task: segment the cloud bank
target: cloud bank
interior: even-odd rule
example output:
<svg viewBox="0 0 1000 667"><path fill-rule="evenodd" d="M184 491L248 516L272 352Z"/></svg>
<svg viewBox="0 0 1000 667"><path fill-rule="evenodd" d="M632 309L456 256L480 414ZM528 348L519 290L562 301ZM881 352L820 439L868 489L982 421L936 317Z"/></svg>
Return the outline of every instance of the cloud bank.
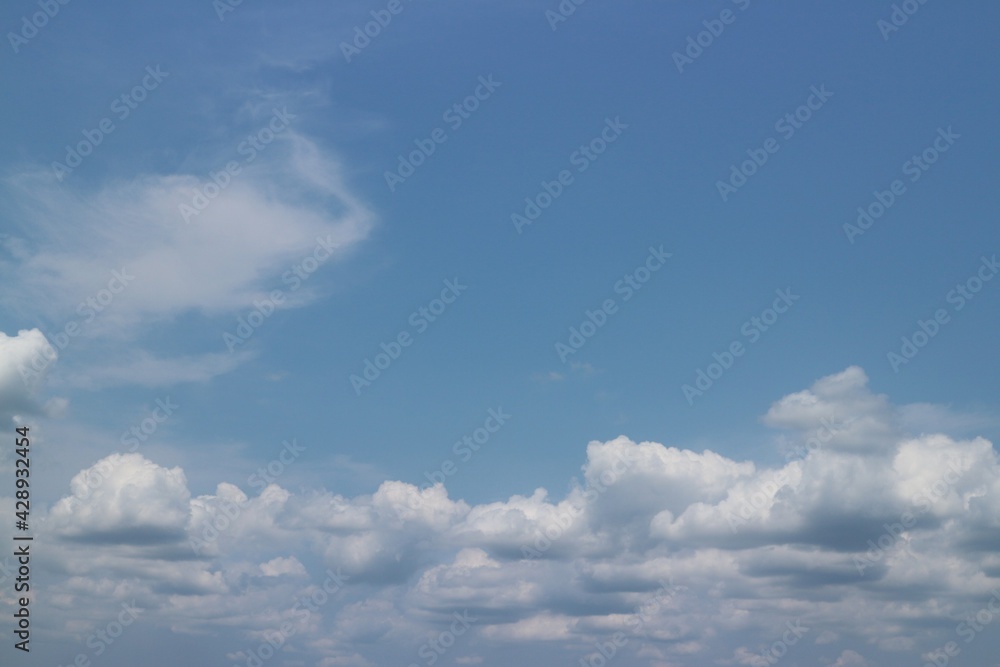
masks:
<svg viewBox="0 0 1000 667"><path fill-rule="evenodd" d="M870 390L863 370L852 367L775 402L763 419L796 444L779 468L622 437L588 444L579 480L564 495L522 490L502 501L475 505L451 498L443 485L422 489L401 481L385 481L371 494L348 498L325 489L293 493L276 482L256 493L222 480L213 494L193 497L181 469L168 469L138 454L111 455L74 477L69 494L52 507L44 523L44 538L60 546L53 557L61 576L51 592L65 610L89 605L105 610L133 600L147 618L180 634L238 630L250 647L284 631L281 653L309 664L382 664L388 659L424 665L431 655L461 664L496 664L523 647L574 663L612 648L622 664L679 665L756 665L787 652L789 663L840 666L910 663L952 639L963 616L984 607L1000 582L1000 462L991 443L981 438L955 439L944 433L904 433L907 412ZM242 664L250 655L234 648L233 659Z"/></svg>

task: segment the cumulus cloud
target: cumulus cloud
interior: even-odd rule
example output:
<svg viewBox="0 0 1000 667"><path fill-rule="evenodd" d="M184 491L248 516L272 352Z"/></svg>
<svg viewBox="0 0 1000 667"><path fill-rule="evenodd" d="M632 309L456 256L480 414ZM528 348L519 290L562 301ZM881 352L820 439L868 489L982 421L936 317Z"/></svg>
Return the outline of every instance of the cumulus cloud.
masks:
<svg viewBox="0 0 1000 667"><path fill-rule="evenodd" d="M290 576L304 576L307 574L303 565L293 556L285 558L279 557L260 565L260 570L264 576L272 577L276 577L285 575Z"/></svg>
<svg viewBox="0 0 1000 667"><path fill-rule="evenodd" d="M826 445L829 449L846 450L858 453L876 453L892 447L893 441L892 409L886 396L872 393L868 388L868 377L860 367L852 366L842 372L819 379L810 389L788 395L773 404L764 417L763 422L771 427L807 432L827 427L836 434Z"/></svg>
<svg viewBox="0 0 1000 667"><path fill-rule="evenodd" d="M127 453L112 455L76 475L71 481L72 495L62 499L54 506L50 515L51 527L56 534L68 539L106 544L146 544L175 540L182 537L190 516L189 495L184 472L179 468L165 469L137 454Z"/></svg>
<svg viewBox="0 0 1000 667"><path fill-rule="evenodd" d="M384 650L403 662L444 636L459 613L475 619L455 657L476 665L501 651L529 647L554 659L581 658L621 631L623 660L652 660L656 665L755 664L780 642L801 661L847 667L905 663L949 634L963 611L982 607L984 592L1000 586L997 536L1000 532L1000 461L992 444L981 438L955 438L941 433L913 435L899 430L898 409L869 390L861 369L848 369L776 402L765 419L804 438L832 417L855 426L778 468L621 437L587 445L581 481L559 498L542 488L474 506L450 497L444 485L425 488L387 480L374 493L348 498L326 490L291 492L273 484L254 496L225 481L211 494L191 498L182 470L164 468L138 455L114 455L74 477L71 495L53 507L44 525L53 537L74 544L66 580L53 591L67 602L134 595L179 632L234 627L257 639L285 621L295 624L295 649L315 657L315 664L379 663ZM790 643L789 627L807 628L804 640ZM293 605L306 598L316 608L307 615ZM113 587L105 573L111 568L125 576ZM91 477L106 478L94 489Z"/></svg>
<svg viewBox="0 0 1000 667"><path fill-rule="evenodd" d="M37 401L50 368L58 358L58 353L48 342L43 334L37 329L19 331L17 335L12 337L0 331L0 419L7 420L17 412L36 412L41 407Z"/></svg>

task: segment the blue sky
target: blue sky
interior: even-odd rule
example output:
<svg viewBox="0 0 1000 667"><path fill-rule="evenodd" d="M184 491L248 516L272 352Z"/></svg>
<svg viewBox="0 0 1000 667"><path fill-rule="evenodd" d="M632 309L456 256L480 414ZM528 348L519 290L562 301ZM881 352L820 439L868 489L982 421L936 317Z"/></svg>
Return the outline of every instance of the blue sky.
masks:
<svg viewBox="0 0 1000 667"><path fill-rule="evenodd" d="M803 3L781 8L750 0L620 6L591 0L557 21L558 2L242 3L236 7L201 0L162 7L146 3L52 4L39 29L25 28L42 5L17 1L0 12L6 38L0 245L3 416L36 431L38 531L52 546L41 562L36 659L63 665L87 642L85 592L109 610L134 590L149 611L101 661L129 665L138 646L189 646L189 664L247 664L241 650L285 599L342 565L354 581L272 660L284 665L423 664L416 639L440 632L460 604L436 589L462 572L497 571L533 591L538 573L506 548L599 477L614 452L638 456L633 482L587 500L576 547L543 555L544 566L601 579L493 603L488 575L467 586L485 597L466 603L485 619L442 664L575 663L612 633L613 615L656 592L660 565L696 600L703 584L719 609L703 601L656 616L654 637L630 640L616 660L641 665L745 664L820 584L786 574L753 576L762 549L789 549L777 562L847 557L858 544L808 537L826 525L863 533L869 519L900 514L882 486L907 497L952 448L965 467L997 471L998 406L995 158L998 141L993 26L1000 10L988 3ZM947 618L984 603L997 577L995 548L962 547L1000 518L998 477L959 482L938 514L914 530L914 542L967 538L918 562L958 557L971 581L907 597L900 590L931 578L901 566L870 585L857 579L824 584L823 598L888 605L869 628L853 627L844 608L807 618L817 629L784 665L912 665L949 637ZM756 537L743 545L689 528L701 506L724 512L745 486L786 468L791 476ZM258 512L286 492L280 519L249 517L200 560L162 546L199 533L200 511L227 498L235 484ZM424 489L434 519L391 521L384 505L428 486L439 472L446 489ZM824 417L849 421L824 450L792 461L784 453L822 429ZM351 383L400 334L407 343L370 384ZM300 446L263 496L250 476ZM111 461L111 477L85 499L71 482ZM717 590L675 557L696 553L727 585ZM597 310L601 325L568 357L558 352ZM402 182L385 176L422 146L434 147ZM375 37L344 49L374 16L391 17ZM227 340L256 309L265 312L247 340ZM967 665L992 653L984 636L962 651ZM688 490L685 500L657 500L660 479ZM156 427L131 451L122 435L145 422ZM511 217L557 193L529 225ZM865 229L855 229L859 208L885 212ZM321 518L340 511L362 515L334 529ZM389 626L364 632L351 625L376 616ZM187 605L214 609L199 628ZM149 421L159 402L179 406L163 419ZM908 600L919 608L920 622L903 622ZM892 362L916 333L915 355ZM760 622L743 622L734 610L756 610ZM852 466L871 459L871 480ZM261 588L249 594L233 571Z"/></svg>

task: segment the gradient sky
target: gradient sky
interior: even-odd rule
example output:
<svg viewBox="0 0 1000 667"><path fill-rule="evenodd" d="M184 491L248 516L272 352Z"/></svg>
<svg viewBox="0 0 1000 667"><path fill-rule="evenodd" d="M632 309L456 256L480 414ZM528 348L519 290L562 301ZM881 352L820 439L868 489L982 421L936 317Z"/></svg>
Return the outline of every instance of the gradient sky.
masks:
<svg viewBox="0 0 1000 667"><path fill-rule="evenodd" d="M995 30L1000 8L989 2L805 2L779 7L752 0L689 3L527 2L311 2L43 3L18 0L0 9L5 36L0 170L0 413L12 443L14 423L32 428L35 608L31 657L11 649L12 582L0 569L4 664L67 665L82 653L96 665L243 665L283 620L295 626L268 664L295 667L444 665L579 664L624 631L610 665L754 665L795 621L811 628L779 664L821 667L921 665L952 639L961 649L949 665L993 665L1000 645L989 627L967 643L956 627L1000 589L999 395L996 157L1000 143ZM929 493L932 500L865 574L856 559ZM14 453L0 448L0 540L13 530ZM338 569L349 578L331 601L304 618L289 609ZM134 600L139 618L98 657L91 639ZM425 648L465 612L479 619L442 653ZM200 551L190 544L234 505L233 525ZM524 553L547 528L560 537L532 558ZM739 527L730 520L757 493L765 499ZM354 41L381 16L376 36Z"/></svg>

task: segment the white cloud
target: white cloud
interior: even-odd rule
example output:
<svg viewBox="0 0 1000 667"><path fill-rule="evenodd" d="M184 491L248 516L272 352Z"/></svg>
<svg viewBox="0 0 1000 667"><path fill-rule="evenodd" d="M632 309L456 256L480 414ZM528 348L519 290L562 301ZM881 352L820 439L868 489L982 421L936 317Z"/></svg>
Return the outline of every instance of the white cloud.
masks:
<svg viewBox="0 0 1000 667"><path fill-rule="evenodd" d="M260 570L264 576L272 577L276 577L285 575L290 576L306 576L307 572L301 562L293 556L285 558L279 557L260 565Z"/></svg>
<svg viewBox="0 0 1000 667"><path fill-rule="evenodd" d="M858 653L852 650L845 650L831 667L868 667L868 662Z"/></svg>
<svg viewBox="0 0 1000 667"><path fill-rule="evenodd" d="M575 619L569 616L545 613L528 616L511 623L497 624L486 627L483 631L483 636L491 640L518 643L523 642L567 640L572 638L574 634Z"/></svg>
<svg viewBox="0 0 1000 667"><path fill-rule="evenodd" d="M190 513L190 497L184 473L180 468L165 469L137 454L128 453L112 455L76 475L71 482L72 495L63 499L54 506L50 515L51 527L57 535L72 539L113 544L144 544L175 540L184 535Z"/></svg>
<svg viewBox="0 0 1000 667"><path fill-rule="evenodd" d="M824 447L867 453L878 453L893 445L892 410L886 396L873 394L868 388L868 378L863 369L853 366L841 372L817 380L810 389L787 395L772 406L762 420L769 426L811 433L831 423L836 434Z"/></svg>
<svg viewBox="0 0 1000 667"><path fill-rule="evenodd" d="M170 359L144 348L141 341L154 327L170 326L179 316L193 314L214 320L224 316L224 329L236 329L238 315L244 315L278 289L284 293L278 308L302 306L320 295L321 281L310 276L309 282L282 279L308 258L332 262L344 259L368 234L374 217L347 187L341 165L310 140L289 130L238 175L187 222L178 207L190 204L206 183L193 175L141 175L93 190L77 182L60 184L46 171L26 172L6 178L7 190L12 193L25 238L9 238L3 243L11 258L0 264L0 274L7 287L0 303L15 315L45 319L52 337L63 336L74 351L84 348L94 357L70 374L70 384L92 386L137 382L148 385L198 381L229 371L247 355L226 355L220 328L217 353L183 355Z"/></svg>
<svg viewBox="0 0 1000 667"><path fill-rule="evenodd" d="M251 351L223 352L165 358L159 358L141 349L119 355L116 361L86 368L83 372L68 373L64 383L72 387L91 389L111 386L134 385L149 387L169 386L187 382L205 382L215 377L229 372L256 355Z"/></svg>
<svg viewBox="0 0 1000 667"><path fill-rule="evenodd" d="M22 411L35 412L39 410L38 397L50 368L58 357L58 353L48 342L38 329L20 330L17 335L12 337L0 331L0 418L9 419L14 413Z"/></svg>
<svg viewBox="0 0 1000 667"><path fill-rule="evenodd" d="M207 313L229 312L248 307L254 298L262 297L279 275L323 240L342 253L365 237L372 221L369 212L344 186L340 167L306 138L291 134L242 172L201 213L186 223L179 212L179 204L189 203L203 183L192 175L143 176L92 192L60 186L42 172L12 178L8 183L33 205L28 214L39 232L31 236L32 255L9 273L19 287L8 298L46 310L55 317L73 316L80 301L104 288L116 269L135 276L94 321L91 329L104 335L119 335L140 324L169 318L193 309Z"/></svg>
<svg viewBox="0 0 1000 667"><path fill-rule="evenodd" d="M43 529L73 546L52 553L68 576L51 591L65 607L133 595L151 609L150 616L183 632L236 627L255 640L284 620L296 623L296 648L331 663L379 662L373 647L397 647L399 660L411 659L419 644L438 635L460 611L477 618L459 654L470 657L526 645L582 657L618 630L630 638L621 652L667 664L749 664L796 620L811 629L809 638L793 647L803 661L811 650L833 667L863 667L869 663L852 646L904 661L945 635L965 610L982 607L982 592L1000 586L996 539L1000 518L1000 460L989 441L936 435L893 434L895 408L869 392L862 372L850 369L776 403L769 413L777 425L808 432L829 415L864 414L863 425L838 446L824 447L774 470L707 451L696 452L622 438L588 444L580 483L559 499L542 490L476 506L450 498L443 485L422 489L402 482L386 481L372 494L346 498L326 491L292 493L273 484L252 498L233 484L221 483L214 494L191 498L181 470L163 468L137 455L112 456L73 478L73 495L53 507ZM346 576L346 588L331 593L306 619L291 611L295 600L320 593L324 570ZM87 478L109 466L105 482L86 495ZM549 546L526 558L522 547L535 545L545 535ZM209 545L195 557L188 542L209 537ZM734 529L727 517L752 510ZM873 449L861 445L863 432L879 442Z"/></svg>

